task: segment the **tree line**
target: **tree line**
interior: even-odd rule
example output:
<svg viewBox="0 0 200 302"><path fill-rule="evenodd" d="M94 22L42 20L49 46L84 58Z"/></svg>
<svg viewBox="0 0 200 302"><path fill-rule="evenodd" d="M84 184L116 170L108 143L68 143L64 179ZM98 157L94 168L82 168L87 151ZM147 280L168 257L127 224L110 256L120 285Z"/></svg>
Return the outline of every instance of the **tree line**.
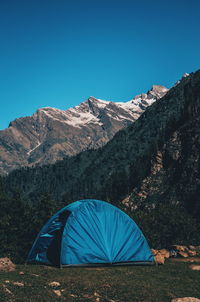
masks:
<svg viewBox="0 0 200 302"><path fill-rule="evenodd" d="M39 231L46 221L59 209L66 205L53 199L51 195L47 193L40 195L35 203L34 203L27 199L24 199L19 191L14 192L12 195L8 195L0 178L0 181L0 239L0 257L9 257L17 263L22 263L25 261L29 251ZM149 208L145 206L140 206L135 210L126 208L126 212L131 216L142 230L150 246L151 247L158 248L167 247L172 244L193 244L199 245L200 241L200 224L182 207L177 205L163 204L158 204L154 207ZM116 205L120 207L120 204Z"/></svg>

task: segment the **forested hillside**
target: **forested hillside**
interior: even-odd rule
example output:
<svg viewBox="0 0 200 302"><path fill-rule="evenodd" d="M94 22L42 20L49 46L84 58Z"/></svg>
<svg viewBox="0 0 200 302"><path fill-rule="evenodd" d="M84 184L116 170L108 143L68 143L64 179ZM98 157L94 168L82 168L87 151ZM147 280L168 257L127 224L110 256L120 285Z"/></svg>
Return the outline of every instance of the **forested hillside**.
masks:
<svg viewBox="0 0 200 302"><path fill-rule="evenodd" d="M57 200L61 200L67 203L78 199L89 198L103 199L115 203L125 200L130 205L145 200L145 203L154 202L171 202L184 204L192 213L199 213L199 204L198 199L200 187L199 160L200 138L199 120L200 100L200 71L197 72L184 79L161 99L148 108L137 121L127 128L119 132L115 136L104 148L83 152L72 158L68 158L53 165L17 170L10 174L5 180L6 187L9 192L18 189L23 192L24 196L37 200L38 194L48 192ZM130 202L125 199L131 195Z"/></svg>

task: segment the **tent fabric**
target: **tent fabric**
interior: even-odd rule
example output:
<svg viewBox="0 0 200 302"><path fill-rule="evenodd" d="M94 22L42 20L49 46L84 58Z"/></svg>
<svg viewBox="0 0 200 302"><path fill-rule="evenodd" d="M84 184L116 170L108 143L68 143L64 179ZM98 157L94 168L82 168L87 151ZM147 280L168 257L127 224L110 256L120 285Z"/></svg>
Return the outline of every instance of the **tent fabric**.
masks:
<svg viewBox="0 0 200 302"><path fill-rule="evenodd" d="M75 202L65 207L56 213L44 226L39 233L27 258L27 262L35 262L61 266L104 264L109 264L136 263L140 262L145 263L152 263L154 259L146 240L141 231L133 220L125 213L109 203L102 201L89 199L91 200L83 200Z"/></svg>

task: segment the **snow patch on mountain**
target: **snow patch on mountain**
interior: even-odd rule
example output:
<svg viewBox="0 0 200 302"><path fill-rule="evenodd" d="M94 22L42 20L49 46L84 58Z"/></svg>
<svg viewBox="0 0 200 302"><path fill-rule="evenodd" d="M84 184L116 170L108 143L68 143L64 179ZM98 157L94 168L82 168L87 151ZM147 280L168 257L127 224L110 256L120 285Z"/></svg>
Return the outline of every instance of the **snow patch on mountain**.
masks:
<svg viewBox="0 0 200 302"><path fill-rule="evenodd" d="M93 123L94 124L102 124L99 119L90 112L84 112L76 116L73 116L66 121L66 123L74 127L79 127L84 125L85 124Z"/></svg>
<svg viewBox="0 0 200 302"><path fill-rule="evenodd" d="M166 87L158 85L153 85L152 89L145 94L145 93L138 95L134 98L127 102L113 102L95 98L96 97L90 97L79 105L74 107L67 110L62 110L50 107L45 107L38 110L37 113L42 114L42 113L55 121L67 124L72 127L78 127L78 128L86 126L89 124L99 124L99 126L102 126L101 116L105 115L110 118L120 121L124 119L132 122L138 118L146 109L149 106L155 102L159 98L165 95L168 90Z"/></svg>

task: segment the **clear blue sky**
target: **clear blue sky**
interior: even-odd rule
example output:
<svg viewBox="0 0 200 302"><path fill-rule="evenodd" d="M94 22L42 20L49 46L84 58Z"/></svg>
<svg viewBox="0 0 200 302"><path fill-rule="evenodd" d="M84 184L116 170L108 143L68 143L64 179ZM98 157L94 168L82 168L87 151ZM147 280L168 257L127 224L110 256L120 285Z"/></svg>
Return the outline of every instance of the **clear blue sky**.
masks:
<svg viewBox="0 0 200 302"><path fill-rule="evenodd" d="M92 95L98 98L116 101L127 101L137 94L146 91L154 84L161 84L169 87L186 72L192 72L200 68L200 1L169 0L165 1L144 0L136 1L72 0L0 0L0 98L1 106L0 129L7 127L10 121L16 118L33 114L37 108L48 106L64 109L77 105Z"/></svg>

